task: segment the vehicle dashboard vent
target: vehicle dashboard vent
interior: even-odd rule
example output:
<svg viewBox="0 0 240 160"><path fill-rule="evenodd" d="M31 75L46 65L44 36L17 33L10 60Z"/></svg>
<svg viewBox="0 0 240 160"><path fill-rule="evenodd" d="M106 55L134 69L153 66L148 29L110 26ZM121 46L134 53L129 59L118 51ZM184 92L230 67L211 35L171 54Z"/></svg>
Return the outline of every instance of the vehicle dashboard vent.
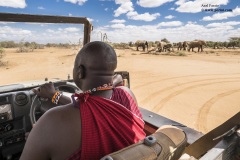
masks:
<svg viewBox="0 0 240 160"><path fill-rule="evenodd" d="M18 93L17 95L16 93L15 100L16 104L21 105L19 106L26 105L28 102L28 98L26 94L24 93Z"/></svg>

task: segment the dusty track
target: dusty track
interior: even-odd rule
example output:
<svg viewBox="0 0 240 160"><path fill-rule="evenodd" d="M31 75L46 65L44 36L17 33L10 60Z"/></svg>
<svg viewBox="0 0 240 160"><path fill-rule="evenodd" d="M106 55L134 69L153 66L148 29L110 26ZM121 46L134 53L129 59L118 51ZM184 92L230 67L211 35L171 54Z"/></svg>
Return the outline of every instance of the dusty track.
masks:
<svg viewBox="0 0 240 160"><path fill-rule="evenodd" d="M198 129L204 132L207 132L208 130L206 126L207 126L207 117L211 109L216 102L223 98L227 96L231 96L233 94L240 92L240 89L235 89L237 90L232 90L228 92L222 93L219 94L207 101L201 108L198 115L198 122L197 120Z"/></svg>

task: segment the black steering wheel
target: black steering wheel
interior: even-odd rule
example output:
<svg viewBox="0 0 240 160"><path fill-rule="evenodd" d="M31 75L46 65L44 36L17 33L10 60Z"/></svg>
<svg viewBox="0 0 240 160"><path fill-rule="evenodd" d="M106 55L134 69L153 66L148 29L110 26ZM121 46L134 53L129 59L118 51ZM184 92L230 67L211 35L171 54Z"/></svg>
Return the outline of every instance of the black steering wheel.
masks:
<svg viewBox="0 0 240 160"><path fill-rule="evenodd" d="M51 99L45 98L40 97L36 95L34 95L32 103L30 109L30 119L32 126L36 123L37 120L36 115L36 110L38 111L39 115L41 115L45 113L45 112L51 108L56 107L57 105L52 103ZM63 92L63 95L70 96L72 94L76 93L80 93L81 91L74 83L68 82L58 82L54 83L54 86L57 91L59 91Z"/></svg>

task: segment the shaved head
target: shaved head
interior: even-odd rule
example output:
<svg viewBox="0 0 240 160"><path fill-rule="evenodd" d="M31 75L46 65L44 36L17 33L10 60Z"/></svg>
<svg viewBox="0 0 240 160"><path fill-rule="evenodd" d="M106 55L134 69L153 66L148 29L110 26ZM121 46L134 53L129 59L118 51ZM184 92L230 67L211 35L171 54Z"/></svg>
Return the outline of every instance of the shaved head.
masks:
<svg viewBox="0 0 240 160"><path fill-rule="evenodd" d="M83 46L83 48L81 49L76 57L74 67L73 73L74 81L79 81L79 77L81 77L76 73L80 72L82 80L84 78L90 79L93 76L113 76L115 70L117 66L117 58L116 53L113 48L109 45L103 42L99 41L93 41L95 42L90 42Z"/></svg>
<svg viewBox="0 0 240 160"><path fill-rule="evenodd" d="M84 69L90 70L94 72L97 71L112 72L116 69L117 65L117 59L116 54L113 48L109 45L103 42L97 41L95 42L91 42L85 45L79 52L77 56L75 61L75 65L82 65L86 68Z"/></svg>

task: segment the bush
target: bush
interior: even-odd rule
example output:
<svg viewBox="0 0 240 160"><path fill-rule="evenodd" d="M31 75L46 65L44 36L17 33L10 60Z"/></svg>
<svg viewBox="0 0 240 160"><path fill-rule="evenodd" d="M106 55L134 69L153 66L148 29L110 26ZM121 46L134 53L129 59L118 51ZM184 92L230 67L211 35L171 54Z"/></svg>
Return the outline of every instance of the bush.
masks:
<svg viewBox="0 0 240 160"><path fill-rule="evenodd" d="M176 56L186 56L186 54L182 52L176 52Z"/></svg>
<svg viewBox="0 0 240 160"><path fill-rule="evenodd" d="M1 59L5 56L5 50L2 48L0 48L0 66L4 65L4 61L3 63Z"/></svg>
<svg viewBox="0 0 240 160"><path fill-rule="evenodd" d="M2 48L0 48L0 55L4 54L5 52L6 51Z"/></svg>

